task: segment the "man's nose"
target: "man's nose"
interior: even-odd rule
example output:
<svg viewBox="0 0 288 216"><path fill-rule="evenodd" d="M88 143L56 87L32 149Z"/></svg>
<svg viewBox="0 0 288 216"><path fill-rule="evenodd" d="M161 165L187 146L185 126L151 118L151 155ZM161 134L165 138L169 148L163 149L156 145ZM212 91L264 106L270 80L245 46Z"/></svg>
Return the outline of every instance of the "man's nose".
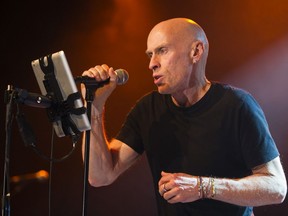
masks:
<svg viewBox="0 0 288 216"><path fill-rule="evenodd" d="M157 70L160 66L160 65L159 61L157 57L153 55L150 60L149 65L149 69L153 71Z"/></svg>

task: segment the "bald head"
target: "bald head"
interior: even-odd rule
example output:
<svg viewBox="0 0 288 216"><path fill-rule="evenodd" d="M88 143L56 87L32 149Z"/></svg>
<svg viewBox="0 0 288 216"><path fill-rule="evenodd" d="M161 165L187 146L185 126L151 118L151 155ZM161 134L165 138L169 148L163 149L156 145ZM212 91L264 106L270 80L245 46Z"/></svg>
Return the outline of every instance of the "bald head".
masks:
<svg viewBox="0 0 288 216"><path fill-rule="evenodd" d="M197 23L190 19L184 18L174 18L159 23L152 29L148 37L148 40L160 33L164 34L172 39L176 41L181 41L186 46L196 41L198 41L202 42L205 48L205 53L206 51L208 55L208 50L209 46L207 38L205 33L203 30Z"/></svg>

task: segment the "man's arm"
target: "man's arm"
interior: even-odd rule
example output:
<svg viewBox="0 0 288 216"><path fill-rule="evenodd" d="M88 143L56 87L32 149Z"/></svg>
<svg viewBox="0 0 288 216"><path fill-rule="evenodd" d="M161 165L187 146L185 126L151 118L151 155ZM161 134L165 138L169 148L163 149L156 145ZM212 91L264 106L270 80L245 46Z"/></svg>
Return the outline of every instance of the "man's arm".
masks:
<svg viewBox="0 0 288 216"><path fill-rule="evenodd" d="M215 180L215 185L217 185L217 194L215 199L226 202L238 205L245 206L259 206L271 204L276 204L281 203L284 201L287 191L287 185L285 175L279 157L267 163L257 167L253 168L253 175L243 178L234 180L228 179L220 179Z"/></svg>
<svg viewBox="0 0 288 216"><path fill-rule="evenodd" d="M89 182L92 186L97 187L107 185L112 183L116 178L133 164L137 159L139 155L134 150L124 143L118 140L114 139L110 142L106 139L104 126L103 125L103 116L97 116L99 117L94 116L91 122L90 146L89 175ZM83 153L84 149L85 137L83 137Z"/></svg>
<svg viewBox="0 0 288 216"><path fill-rule="evenodd" d="M207 198L213 199L241 206L257 206L280 203L284 201L287 191L287 185L285 176L279 157L267 163L253 169L253 174L247 177L238 179L227 179L215 178L213 184L211 182L211 178L207 177L201 177L202 184L206 185ZM199 193L199 177L180 173L166 173L162 172L162 177L159 182L159 192L169 203L186 202L191 202L202 198L202 193Z"/></svg>
<svg viewBox="0 0 288 216"><path fill-rule="evenodd" d="M139 155L134 150L124 143L115 139L110 142L106 139L105 130L103 122L104 108L106 101L116 87L116 75L113 69L104 64L100 66L98 65L86 71L84 71L82 75L92 77L96 79L96 81L103 81L110 78L109 83L100 88L95 91L94 98L91 108L91 120L90 143L89 166L89 181L92 186L101 186L110 184L122 173L135 162ZM82 152L84 158L85 142L85 135L83 138ZM86 92L84 87L82 84L82 95L84 96Z"/></svg>

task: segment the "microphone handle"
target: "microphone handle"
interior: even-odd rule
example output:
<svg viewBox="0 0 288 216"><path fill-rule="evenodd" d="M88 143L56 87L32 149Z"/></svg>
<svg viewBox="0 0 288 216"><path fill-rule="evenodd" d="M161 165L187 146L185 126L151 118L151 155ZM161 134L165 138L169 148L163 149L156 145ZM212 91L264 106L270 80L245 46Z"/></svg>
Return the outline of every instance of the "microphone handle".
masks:
<svg viewBox="0 0 288 216"><path fill-rule="evenodd" d="M110 82L110 78L107 79L103 81L99 82L96 81L95 78L93 78L86 76L78 76L74 78L74 79L76 83L79 82L85 84L87 86L100 87L104 85L109 83Z"/></svg>

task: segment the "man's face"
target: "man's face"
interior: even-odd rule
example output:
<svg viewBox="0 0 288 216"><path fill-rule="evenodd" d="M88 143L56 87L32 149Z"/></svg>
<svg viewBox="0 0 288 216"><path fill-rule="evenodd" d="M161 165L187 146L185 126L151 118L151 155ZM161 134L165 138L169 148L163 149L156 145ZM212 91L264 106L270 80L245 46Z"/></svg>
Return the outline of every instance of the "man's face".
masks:
<svg viewBox="0 0 288 216"><path fill-rule="evenodd" d="M186 89L190 87L191 80L191 74L193 66L191 56L191 48L192 44L181 34L172 34L164 28L159 28L151 31L147 41L147 50L146 52L150 59L149 67L153 72L154 83L158 88L159 93L164 94L170 94L181 93Z"/></svg>

